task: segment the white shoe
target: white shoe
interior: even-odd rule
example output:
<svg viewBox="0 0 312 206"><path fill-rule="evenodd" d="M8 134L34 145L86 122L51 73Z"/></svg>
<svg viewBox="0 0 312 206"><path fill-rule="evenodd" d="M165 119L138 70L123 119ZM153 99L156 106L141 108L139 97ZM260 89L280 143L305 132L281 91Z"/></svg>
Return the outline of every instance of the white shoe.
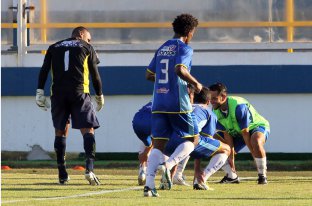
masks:
<svg viewBox="0 0 312 206"><path fill-rule="evenodd" d="M205 184L207 183L198 183L197 179L195 178L193 185L193 189L196 190L212 190L210 191L215 190L207 185Z"/></svg>
<svg viewBox="0 0 312 206"><path fill-rule="evenodd" d="M163 190L170 190L172 187L172 182L170 176L170 170L167 168L166 168L164 164L160 164L158 167L158 171L159 169L162 175L160 182L160 187L159 188Z"/></svg>
<svg viewBox="0 0 312 206"><path fill-rule="evenodd" d="M96 185L100 185L100 181L99 180L93 172L86 172L85 174L85 178L89 183L89 184L93 186Z"/></svg>
<svg viewBox="0 0 312 206"><path fill-rule="evenodd" d="M186 186L190 186L191 185L187 183L183 177L175 176L173 178L173 184Z"/></svg>
<svg viewBox="0 0 312 206"><path fill-rule="evenodd" d="M145 185L146 179L146 175L143 167L140 165L138 177L138 185Z"/></svg>

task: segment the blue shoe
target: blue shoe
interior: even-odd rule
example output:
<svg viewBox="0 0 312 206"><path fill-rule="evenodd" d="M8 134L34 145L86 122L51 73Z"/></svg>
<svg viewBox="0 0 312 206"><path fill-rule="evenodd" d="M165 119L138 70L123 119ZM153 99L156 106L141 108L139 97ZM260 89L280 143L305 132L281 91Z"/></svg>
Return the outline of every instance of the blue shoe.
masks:
<svg viewBox="0 0 312 206"><path fill-rule="evenodd" d="M152 189L147 186L145 186L144 189L144 197L159 197L159 193L158 195L156 188Z"/></svg>
<svg viewBox="0 0 312 206"><path fill-rule="evenodd" d="M171 178L170 171L169 169L165 167L164 163L158 166L158 170L160 170L162 174L161 180L160 189L165 190L170 190L172 187L172 183Z"/></svg>

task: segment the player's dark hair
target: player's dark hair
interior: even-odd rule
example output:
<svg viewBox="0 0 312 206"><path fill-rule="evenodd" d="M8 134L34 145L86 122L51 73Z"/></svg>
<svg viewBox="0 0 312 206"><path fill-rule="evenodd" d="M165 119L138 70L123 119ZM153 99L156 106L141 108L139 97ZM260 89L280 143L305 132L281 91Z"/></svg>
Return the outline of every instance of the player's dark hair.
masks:
<svg viewBox="0 0 312 206"><path fill-rule="evenodd" d="M82 26L78 26L80 27L75 27L77 28L73 29L72 33L72 37L80 37L80 32L88 31L89 30Z"/></svg>
<svg viewBox="0 0 312 206"><path fill-rule="evenodd" d="M219 93L217 94L225 93L226 95L227 91L227 87L222 83L218 82L218 83L213 84L209 86L209 89L212 91L216 91Z"/></svg>
<svg viewBox="0 0 312 206"><path fill-rule="evenodd" d="M194 93L195 93L195 87L191 84L187 84L188 92L189 94Z"/></svg>
<svg viewBox="0 0 312 206"><path fill-rule="evenodd" d="M195 92L194 97L194 103L201 104L206 104L210 99L211 101L211 96L209 88L205 87L203 87L201 91L197 94Z"/></svg>
<svg viewBox="0 0 312 206"><path fill-rule="evenodd" d="M172 24L174 32L179 35L182 36L187 36L189 32L193 30L198 25L198 21L196 18L189 14L182 14L178 16L177 16L174 20Z"/></svg>

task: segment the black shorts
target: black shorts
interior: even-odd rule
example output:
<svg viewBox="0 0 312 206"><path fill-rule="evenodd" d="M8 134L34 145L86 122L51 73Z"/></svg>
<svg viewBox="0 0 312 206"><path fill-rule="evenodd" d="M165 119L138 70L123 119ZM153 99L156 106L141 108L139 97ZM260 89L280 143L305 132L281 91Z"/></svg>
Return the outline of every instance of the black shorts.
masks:
<svg viewBox="0 0 312 206"><path fill-rule="evenodd" d="M72 128L76 129L87 128L92 128L96 129L100 126L98 120L96 116L94 107L92 103L90 94L82 93L72 93L74 94L66 93L60 93L51 95L51 109L53 124L55 128L61 130L65 130L66 124L70 116L72 124Z"/></svg>

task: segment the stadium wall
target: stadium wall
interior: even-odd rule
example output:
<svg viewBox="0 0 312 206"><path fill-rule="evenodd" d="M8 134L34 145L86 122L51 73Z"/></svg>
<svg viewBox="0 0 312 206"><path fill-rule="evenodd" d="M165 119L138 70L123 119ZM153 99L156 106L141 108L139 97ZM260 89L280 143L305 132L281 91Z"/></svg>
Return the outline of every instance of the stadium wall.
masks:
<svg viewBox="0 0 312 206"><path fill-rule="evenodd" d="M263 116L271 122L271 134L266 145L267 152L311 153L312 150L310 146L312 142L309 131L312 126L311 118L312 86L311 80L312 72L312 64L311 53L306 52L290 53L269 52L243 53L236 52L200 53L195 52L192 73L206 85L219 81L224 82L228 87L230 94L242 96L249 100ZM113 53L106 54L100 53L101 64L99 69L103 82L103 89L105 96L105 105L103 110L98 114L99 120L102 125L96 132L97 146L97 152L136 152L140 143L132 130L131 121L135 112L151 98L152 83L145 80L145 68L153 54L149 53ZM1 127L1 135L2 151L30 151L32 145L38 144L48 151L53 151L54 133L50 112L43 112L36 106L34 98L39 70L43 60L43 54L28 54L24 63L25 67L16 67L16 60L14 54L6 54L1 56L2 65L1 72L1 116L2 120ZM71 129L67 147L69 152L83 152L82 138L79 132ZM45 90L47 95L49 87L47 83Z"/></svg>

